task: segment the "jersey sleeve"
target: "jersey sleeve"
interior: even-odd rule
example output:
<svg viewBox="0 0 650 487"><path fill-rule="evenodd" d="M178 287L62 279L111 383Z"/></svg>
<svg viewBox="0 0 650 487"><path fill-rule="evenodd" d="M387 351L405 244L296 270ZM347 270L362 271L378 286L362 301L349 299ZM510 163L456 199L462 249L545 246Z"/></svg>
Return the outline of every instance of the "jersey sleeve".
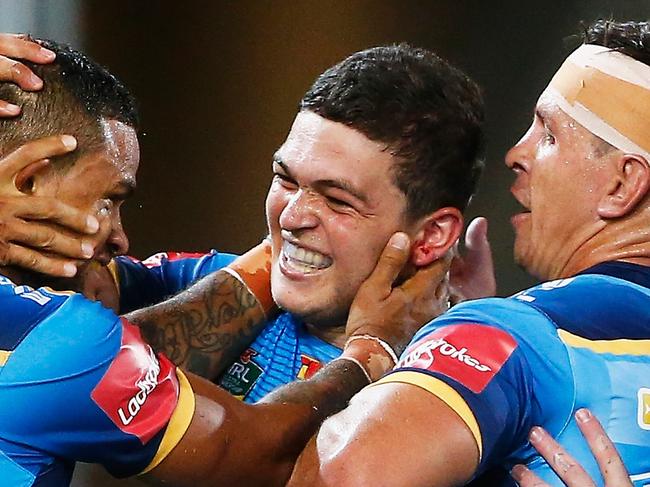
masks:
<svg viewBox="0 0 650 487"><path fill-rule="evenodd" d="M145 472L159 464L180 440L190 424L194 411L194 395L187 379L166 357L156 354L142 339L138 328L100 305L75 294L62 298L44 290L36 290L37 294L49 302L40 307L52 306L52 301L59 301L46 317L33 325L7 357L0 371L0 397L4 439L17 444L25 444L59 458L101 464L114 476L123 477ZM27 305L37 307L34 302Z"/></svg>
<svg viewBox="0 0 650 487"><path fill-rule="evenodd" d="M113 274L118 286L120 297L120 310L122 314L157 303L185 289L194 282L205 276L230 264L238 256L231 254L212 251L208 253L163 252L156 254L143 261L124 256L118 257L112 263Z"/></svg>
<svg viewBox="0 0 650 487"><path fill-rule="evenodd" d="M551 326L540 314L526 306L510 303L506 300L490 299L475 301L461 305L427 325L417 334L402 356L396 369L376 384L395 382L412 384L434 394L452 408L466 424L475 438L480 454L480 460L477 475L494 466L505 464L526 446L529 431L541 418L535 398L537 388L534 370L542 356L535 349ZM522 334L516 329L523 321L526 329Z"/></svg>

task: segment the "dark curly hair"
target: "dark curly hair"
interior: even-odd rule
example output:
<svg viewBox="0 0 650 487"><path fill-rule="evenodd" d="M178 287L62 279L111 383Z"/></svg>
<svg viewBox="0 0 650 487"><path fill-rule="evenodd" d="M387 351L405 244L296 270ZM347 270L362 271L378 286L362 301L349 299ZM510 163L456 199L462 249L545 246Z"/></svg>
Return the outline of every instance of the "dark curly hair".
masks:
<svg viewBox="0 0 650 487"><path fill-rule="evenodd" d="M612 20L606 20L600 19L585 27L583 35L584 43L598 45L612 49L623 53L645 64L650 65L650 22L644 21L633 21L619 22Z"/></svg>
<svg viewBox="0 0 650 487"><path fill-rule="evenodd" d="M408 216L414 220L444 206L452 206L464 210L476 187L482 168L484 106L478 86L463 73L430 51L403 44L368 49L354 54L321 74L302 99L299 109L313 112L327 119L344 124L359 131L371 140L385 143L387 148L397 159L394 169L394 183L406 195Z"/></svg>

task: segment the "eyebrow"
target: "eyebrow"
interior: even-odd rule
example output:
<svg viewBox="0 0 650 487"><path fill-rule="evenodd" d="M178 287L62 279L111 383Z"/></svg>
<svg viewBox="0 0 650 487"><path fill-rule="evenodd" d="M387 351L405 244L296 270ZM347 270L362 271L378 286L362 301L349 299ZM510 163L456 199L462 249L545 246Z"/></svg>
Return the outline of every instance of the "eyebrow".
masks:
<svg viewBox="0 0 650 487"><path fill-rule="evenodd" d="M348 193L365 204L369 204L367 196L361 192L346 180L336 179L321 179L323 180L318 180L313 184L315 187L334 188L342 190ZM275 154L273 157L272 162L280 166L290 178L294 179L289 168L279 155Z"/></svg>

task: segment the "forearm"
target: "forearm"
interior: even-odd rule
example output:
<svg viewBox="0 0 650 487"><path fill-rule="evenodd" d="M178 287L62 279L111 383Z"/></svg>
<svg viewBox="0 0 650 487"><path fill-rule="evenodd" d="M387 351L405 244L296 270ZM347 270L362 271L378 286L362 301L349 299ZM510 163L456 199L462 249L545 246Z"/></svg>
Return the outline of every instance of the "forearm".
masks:
<svg viewBox="0 0 650 487"><path fill-rule="evenodd" d="M264 311L255 296L237 278L225 271L219 271L204 278L185 291L166 301L128 314L127 319L140 326L143 336L157 351L165 353L174 363L198 375L211 379L217 377L225 367L232 363L261 330L265 321Z"/></svg>

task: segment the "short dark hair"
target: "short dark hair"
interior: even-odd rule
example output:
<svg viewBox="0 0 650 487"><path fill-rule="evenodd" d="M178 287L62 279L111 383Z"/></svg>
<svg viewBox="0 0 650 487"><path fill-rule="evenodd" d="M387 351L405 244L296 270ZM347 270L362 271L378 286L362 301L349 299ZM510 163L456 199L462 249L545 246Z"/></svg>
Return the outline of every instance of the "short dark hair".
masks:
<svg viewBox="0 0 650 487"><path fill-rule="evenodd" d="M584 43L598 45L612 49L623 53L645 64L650 65L650 22L644 21L631 21L619 22L612 20L599 19L587 26L584 30L583 36Z"/></svg>
<svg viewBox="0 0 650 487"><path fill-rule="evenodd" d="M371 48L354 54L321 74L301 100L300 109L313 112L327 119L344 124L359 131L371 140L385 143L388 150L398 159L394 171L394 183L406 195L408 217L418 218L447 205L464 210L476 187L482 168L484 106L479 88L469 77L430 51L404 44Z"/></svg>
<svg viewBox="0 0 650 487"><path fill-rule="evenodd" d="M137 129L138 115L135 100L126 87L105 68L71 47L48 40L41 41L41 45L57 53L54 63L43 65L27 64L44 82L43 90L33 92L25 92L12 83L0 83L0 99L9 101L22 107L21 115L16 119L0 119L0 154L5 154L27 141L50 135L67 134L75 136L78 141L78 149L69 155L61 158L62 162L73 162L82 155L100 149L104 141L101 121L107 119L118 120Z"/></svg>

